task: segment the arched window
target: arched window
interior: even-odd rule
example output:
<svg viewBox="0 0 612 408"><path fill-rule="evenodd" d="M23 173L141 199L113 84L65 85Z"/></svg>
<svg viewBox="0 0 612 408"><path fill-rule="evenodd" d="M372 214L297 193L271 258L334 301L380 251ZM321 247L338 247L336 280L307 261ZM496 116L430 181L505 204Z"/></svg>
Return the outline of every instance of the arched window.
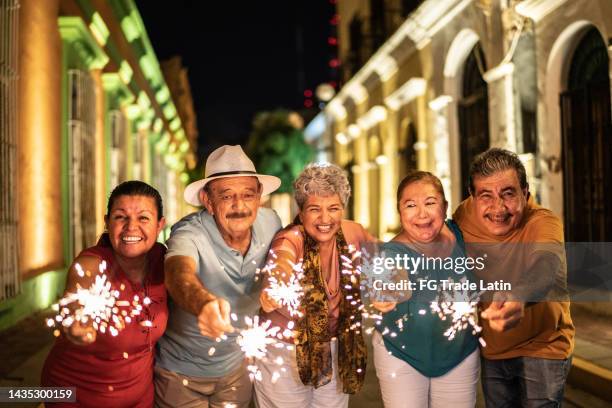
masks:
<svg viewBox="0 0 612 408"><path fill-rule="evenodd" d="M612 133L610 97L609 63L608 50L599 32L594 28L586 32L576 47L572 57L567 82L567 90L561 94L564 191L564 212L566 237L568 241L612 241L612 192L606 187L612 184Z"/></svg>
<svg viewBox="0 0 612 408"><path fill-rule="evenodd" d="M349 25L349 45L348 64L349 71L345 77L346 82L352 76L356 74L365 61L364 43L363 34L363 21L359 15L355 15Z"/></svg>
<svg viewBox="0 0 612 408"><path fill-rule="evenodd" d="M371 50L372 55L385 41L387 36L386 13L384 0L370 0L370 28Z"/></svg>
<svg viewBox="0 0 612 408"><path fill-rule="evenodd" d="M468 197L468 182L469 166L475 156L489 148L488 94L487 85L483 78L482 74L486 69L486 62L480 44L476 45L470 53L464 65L462 87L462 98L458 103L461 163L462 197Z"/></svg>
<svg viewBox="0 0 612 408"><path fill-rule="evenodd" d="M399 170L400 180L404 178L410 171L416 170L418 165L417 158L417 153L414 146L417 141L417 133L414 124L410 122L404 131L404 137L401 138L398 153L400 166Z"/></svg>

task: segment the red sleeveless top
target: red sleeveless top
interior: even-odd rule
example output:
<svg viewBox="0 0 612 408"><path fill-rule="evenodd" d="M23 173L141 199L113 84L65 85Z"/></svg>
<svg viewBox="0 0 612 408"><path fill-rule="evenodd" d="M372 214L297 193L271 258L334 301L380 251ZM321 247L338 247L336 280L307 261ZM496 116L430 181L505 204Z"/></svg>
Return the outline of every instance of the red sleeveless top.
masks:
<svg viewBox="0 0 612 408"><path fill-rule="evenodd" d="M143 284L131 282L116 262L112 248L101 244L102 240L95 246L85 250L78 256L92 256L106 261L108 279L114 289L119 289L123 283L124 289L120 291L119 300L132 300L136 294L141 300L149 296L151 303L144 307L140 315L133 318L117 336L113 337L108 331L104 334L98 332L95 343L83 346L73 344L62 335L56 341L46 360L42 374L41 385L47 387L76 387L76 403L64 404L46 404L50 407L152 407L154 400L153 376L155 345L165 330L168 316L167 303L167 294L165 289L163 264L166 247L157 242L149 252L149 269ZM152 321L150 326L141 323L146 320Z"/></svg>

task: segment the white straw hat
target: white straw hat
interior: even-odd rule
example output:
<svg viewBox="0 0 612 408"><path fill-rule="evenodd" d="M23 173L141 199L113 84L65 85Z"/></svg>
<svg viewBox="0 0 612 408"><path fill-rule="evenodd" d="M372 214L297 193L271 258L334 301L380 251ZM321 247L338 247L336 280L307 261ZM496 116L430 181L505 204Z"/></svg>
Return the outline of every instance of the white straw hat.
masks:
<svg viewBox="0 0 612 408"><path fill-rule="evenodd" d="M207 158L204 175L203 179L191 183L184 189L184 199L190 204L196 206L200 206L199 191L209 182L215 179L227 177L257 177L263 188L262 194L265 195L272 193L280 187L281 181L278 177L267 175L258 174L252 161L246 155L239 145L224 145L212 152Z"/></svg>

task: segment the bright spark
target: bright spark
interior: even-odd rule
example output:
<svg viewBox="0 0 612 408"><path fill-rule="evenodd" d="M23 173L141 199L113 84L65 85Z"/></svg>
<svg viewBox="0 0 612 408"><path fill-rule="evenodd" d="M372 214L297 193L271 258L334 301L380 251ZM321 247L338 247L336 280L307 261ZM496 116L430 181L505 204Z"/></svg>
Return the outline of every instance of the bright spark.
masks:
<svg viewBox="0 0 612 408"><path fill-rule="evenodd" d="M303 294L303 289L299 282L301 275L291 274L290 279L286 282L273 276L268 277L269 286L266 290L270 297L280 305L288 310L291 316L301 316L302 314L299 310L299 308ZM301 263L297 264L301 267Z"/></svg>
<svg viewBox="0 0 612 408"><path fill-rule="evenodd" d="M112 288L111 282L107 280L105 272L107 264L103 260L98 267L100 274L96 275L93 283L88 288L84 288L77 284L76 292L68 292L53 309L59 311L54 319L47 319L47 326L52 327L60 324L64 327L69 327L75 322L86 323L91 322L92 327L101 333L109 332L113 336L117 336L133 316L140 314L142 308L136 295L132 302L118 300L120 292ZM87 274L78 262L75 266L78 275L82 277ZM144 321L143 325L152 327L151 321ZM130 310L119 310L126 307Z"/></svg>
<svg viewBox="0 0 612 408"><path fill-rule="evenodd" d="M430 307L433 313L437 313L441 320L445 320L450 316L451 323L450 327L444 332L444 336L447 337L449 341L454 339L458 332L465 330L471 326L473 335L481 332L482 328L478 325L477 318L477 305L480 297L480 293L472 294L466 291L461 290L459 291L455 290L451 293L445 292L440 292L438 301L431 302Z"/></svg>

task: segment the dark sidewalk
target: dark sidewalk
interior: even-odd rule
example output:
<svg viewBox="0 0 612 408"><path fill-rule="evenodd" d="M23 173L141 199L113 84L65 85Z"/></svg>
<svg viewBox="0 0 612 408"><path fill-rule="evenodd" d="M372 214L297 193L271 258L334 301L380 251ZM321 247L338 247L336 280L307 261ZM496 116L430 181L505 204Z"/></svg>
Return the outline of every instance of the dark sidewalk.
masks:
<svg viewBox="0 0 612 408"><path fill-rule="evenodd" d="M577 330L576 345L573 365L568 386L566 390L564 407L576 407L595 408L612 407L612 318L595 315L578 305L572 305L572 314ZM45 318L53 314L50 310L22 320L15 326L0 333L0 386L39 386L40 371L54 339L52 332L45 324ZM364 388L358 395L351 397L350 407L383 408L382 401L373 363L370 358ZM15 404L16 407L37 407L39 404ZM481 395L476 407L483 407ZM10 406L1 402L0 406Z"/></svg>

